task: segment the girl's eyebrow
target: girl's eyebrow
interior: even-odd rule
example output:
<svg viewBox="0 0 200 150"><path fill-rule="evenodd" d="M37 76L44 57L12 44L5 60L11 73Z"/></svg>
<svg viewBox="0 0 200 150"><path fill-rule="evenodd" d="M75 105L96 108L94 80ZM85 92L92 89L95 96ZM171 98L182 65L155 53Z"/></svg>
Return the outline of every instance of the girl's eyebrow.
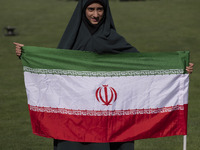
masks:
<svg viewBox="0 0 200 150"><path fill-rule="evenodd" d="M95 7L91 6L86 7L89 8L95 8ZM103 6L99 6L99 7L96 8L105 8Z"/></svg>

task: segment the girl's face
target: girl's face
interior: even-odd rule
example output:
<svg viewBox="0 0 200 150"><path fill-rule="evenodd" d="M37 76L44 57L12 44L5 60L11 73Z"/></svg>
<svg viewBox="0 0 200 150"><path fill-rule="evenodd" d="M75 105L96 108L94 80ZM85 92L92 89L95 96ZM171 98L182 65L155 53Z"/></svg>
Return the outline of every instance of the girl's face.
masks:
<svg viewBox="0 0 200 150"><path fill-rule="evenodd" d="M102 5L98 3L93 3L89 5L86 9L86 16L88 20L89 20L91 24L95 24L94 25L99 23L103 17L104 13L104 9Z"/></svg>

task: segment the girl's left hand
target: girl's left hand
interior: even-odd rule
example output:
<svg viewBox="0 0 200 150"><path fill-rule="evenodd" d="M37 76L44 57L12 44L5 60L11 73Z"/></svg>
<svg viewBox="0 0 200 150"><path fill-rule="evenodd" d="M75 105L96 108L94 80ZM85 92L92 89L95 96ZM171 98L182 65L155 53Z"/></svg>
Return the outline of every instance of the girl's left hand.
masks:
<svg viewBox="0 0 200 150"><path fill-rule="evenodd" d="M193 68L194 64L193 63L189 63L189 66L186 67L186 72L187 70L188 74L191 74L193 72Z"/></svg>

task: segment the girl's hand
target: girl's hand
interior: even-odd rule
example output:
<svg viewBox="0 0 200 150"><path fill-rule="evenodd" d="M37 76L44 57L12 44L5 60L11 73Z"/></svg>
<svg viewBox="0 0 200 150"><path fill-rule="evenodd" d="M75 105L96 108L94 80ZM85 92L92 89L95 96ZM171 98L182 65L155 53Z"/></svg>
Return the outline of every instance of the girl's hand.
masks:
<svg viewBox="0 0 200 150"><path fill-rule="evenodd" d="M193 72L193 68L194 64L193 63L189 63L189 66L186 67L186 71L190 74Z"/></svg>
<svg viewBox="0 0 200 150"><path fill-rule="evenodd" d="M25 45L23 44L13 42L13 44L14 44L16 48L15 47L16 53L16 54L19 58L20 57L22 52L21 51L21 47L23 47Z"/></svg>

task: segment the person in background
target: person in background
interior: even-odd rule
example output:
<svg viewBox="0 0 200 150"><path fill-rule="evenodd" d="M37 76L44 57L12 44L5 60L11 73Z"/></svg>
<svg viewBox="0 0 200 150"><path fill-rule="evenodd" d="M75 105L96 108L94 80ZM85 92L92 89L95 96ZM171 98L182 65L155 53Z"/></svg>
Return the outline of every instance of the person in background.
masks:
<svg viewBox="0 0 200 150"><path fill-rule="evenodd" d="M125 41L124 37L123 37L116 32L115 26L112 17L110 9L108 0L79 0L79 1L70 21L62 37L58 46L59 49L67 49L76 50L89 51L94 52L99 54L106 53L112 53L133 52L138 52L138 50L134 47ZM54 150L134 150L134 141L125 142L105 143L93 143L79 142L65 141L57 139L54 139ZM21 48L25 44L15 43L16 49L16 54L19 58L21 55ZM193 68L194 64L189 62L189 66L185 68L189 74L193 72Z"/></svg>

